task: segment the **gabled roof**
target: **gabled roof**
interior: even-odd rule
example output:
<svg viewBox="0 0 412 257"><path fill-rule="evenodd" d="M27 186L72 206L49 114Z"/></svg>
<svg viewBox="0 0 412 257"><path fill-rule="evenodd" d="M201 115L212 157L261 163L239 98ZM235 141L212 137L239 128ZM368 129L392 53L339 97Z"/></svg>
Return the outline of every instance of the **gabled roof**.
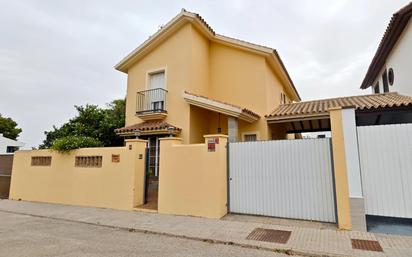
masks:
<svg viewBox="0 0 412 257"><path fill-rule="evenodd" d="M365 89L371 86L380 71L384 65L388 56L393 48L394 47L409 21L412 14L412 1L409 4L399 10L398 12L394 13L381 40L381 41L364 78L360 88Z"/></svg>
<svg viewBox="0 0 412 257"><path fill-rule="evenodd" d="M121 72L127 73L128 69L137 61L159 44L170 35L183 25L189 22L193 24L200 31L211 41L231 46L265 56L272 67L278 67L281 72L280 76L289 83L296 98L300 100L300 97L279 55L275 49L241 40L217 34L199 14L187 11L183 8L182 11L165 25L124 58L114 67Z"/></svg>
<svg viewBox="0 0 412 257"><path fill-rule="evenodd" d="M339 107L345 108L354 106L356 110L370 110L384 108L399 107L412 106L412 97L401 95L395 92L389 92L391 93L376 94L352 96L317 100L294 103L284 104L281 105L270 114L265 117L269 120L286 120L296 118L303 118L321 116L328 116L328 109Z"/></svg>

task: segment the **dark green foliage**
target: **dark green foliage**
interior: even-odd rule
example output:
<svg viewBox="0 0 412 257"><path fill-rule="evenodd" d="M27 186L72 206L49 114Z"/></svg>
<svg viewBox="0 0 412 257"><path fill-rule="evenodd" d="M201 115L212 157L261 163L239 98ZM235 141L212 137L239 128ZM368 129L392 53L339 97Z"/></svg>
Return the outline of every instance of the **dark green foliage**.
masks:
<svg viewBox="0 0 412 257"><path fill-rule="evenodd" d="M96 105L76 106L75 107L78 113L78 115L70 120L59 128L53 125L53 130L45 132L46 138L38 148L52 148L54 142L58 139L69 137L72 139L74 137L88 137L97 140L101 146L119 146L123 145L123 140L115 134L114 130L117 128L123 127L125 122L125 100L114 100L105 108L101 108Z"/></svg>
<svg viewBox="0 0 412 257"><path fill-rule="evenodd" d="M16 127L18 125L13 119L4 117L0 114L0 133L2 133L4 137L11 139L16 140L19 135L22 131L22 129Z"/></svg>
<svg viewBox="0 0 412 257"><path fill-rule="evenodd" d="M98 140L94 138L82 136L67 136L55 140L52 145L51 149L55 150L59 152L68 152L75 149L91 147L97 147L102 146L102 143Z"/></svg>

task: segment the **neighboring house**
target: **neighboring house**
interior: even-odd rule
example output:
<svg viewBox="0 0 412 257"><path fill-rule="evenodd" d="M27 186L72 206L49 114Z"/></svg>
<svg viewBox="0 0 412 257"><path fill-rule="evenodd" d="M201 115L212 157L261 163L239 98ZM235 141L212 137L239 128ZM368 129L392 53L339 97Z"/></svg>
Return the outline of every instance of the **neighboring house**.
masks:
<svg viewBox="0 0 412 257"><path fill-rule="evenodd" d="M4 137L3 134L0 134L0 154L14 153L15 151L19 150L19 148L24 146L24 143L14 140Z"/></svg>
<svg viewBox="0 0 412 257"><path fill-rule="evenodd" d="M412 64L412 25L410 21L410 18L412 14L412 1L393 15L387 28L361 85L361 89L371 88L373 93L398 92L407 95L412 95L412 84L411 86L412 76L411 70Z"/></svg>

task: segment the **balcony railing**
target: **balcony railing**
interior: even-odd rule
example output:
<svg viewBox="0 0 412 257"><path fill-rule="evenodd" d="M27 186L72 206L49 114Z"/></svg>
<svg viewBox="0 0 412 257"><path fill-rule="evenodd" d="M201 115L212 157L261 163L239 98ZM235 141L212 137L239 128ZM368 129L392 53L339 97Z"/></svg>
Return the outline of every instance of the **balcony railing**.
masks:
<svg viewBox="0 0 412 257"><path fill-rule="evenodd" d="M155 88L157 89L153 89L137 92L137 101L136 114L139 115L147 114L152 113L166 113L166 102L167 90L160 88Z"/></svg>

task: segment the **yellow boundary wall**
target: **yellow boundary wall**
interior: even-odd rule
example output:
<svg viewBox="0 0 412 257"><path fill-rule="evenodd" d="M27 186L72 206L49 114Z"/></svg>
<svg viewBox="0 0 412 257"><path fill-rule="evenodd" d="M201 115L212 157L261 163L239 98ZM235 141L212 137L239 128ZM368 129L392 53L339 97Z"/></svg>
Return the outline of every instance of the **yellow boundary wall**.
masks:
<svg viewBox="0 0 412 257"><path fill-rule="evenodd" d="M126 140L126 147L85 148L72 151L66 154L61 154L55 151L47 150L19 151L15 153L9 198L15 200L23 200L64 204L130 210L143 203L144 187L144 169L146 140ZM75 167L75 156L102 156L102 167ZM52 156L51 166L31 166L31 160L32 156ZM119 163L112 159L112 155L116 155L115 159L119 156Z"/></svg>
<svg viewBox="0 0 412 257"><path fill-rule="evenodd" d="M227 136L223 135L205 135L205 144L200 144L182 145L182 140L179 138L163 138L160 142L160 159L158 213L185 215L198 216L212 218L219 218L223 216L227 213L227 158L226 154ZM212 142L219 142L214 145L214 151L207 146L212 147Z"/></svg>

